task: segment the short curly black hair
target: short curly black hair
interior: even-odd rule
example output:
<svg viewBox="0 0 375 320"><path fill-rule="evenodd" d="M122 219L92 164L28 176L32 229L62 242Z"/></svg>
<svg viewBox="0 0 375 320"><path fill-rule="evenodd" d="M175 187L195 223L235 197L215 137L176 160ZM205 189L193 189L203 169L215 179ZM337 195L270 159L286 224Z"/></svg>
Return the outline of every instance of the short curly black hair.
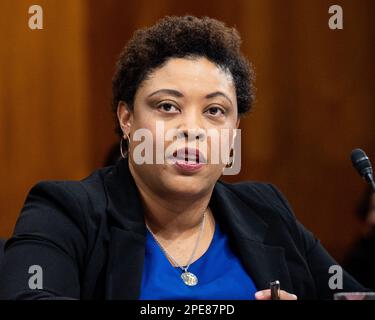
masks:
<svg viewBox="0 0 375 320"><path fill-rule="evenodd" d="M232 75L236 91L238 111L238 115L243 115L251 109L254 99L254 72L252 67L245 57L240 52L241 39L237 30L226 26L223 22L207 17L200 18L189 15L183 16L166 16L150 27L137 30L122 51L117 62L114 76L112 80L112 108L116 121L116 134L123 135L117 119L117 108L120 101L125 101L132 111L134 104L134 98L138 87L154 70L162 66L171 58L196 57L204 57Z"/></svg>

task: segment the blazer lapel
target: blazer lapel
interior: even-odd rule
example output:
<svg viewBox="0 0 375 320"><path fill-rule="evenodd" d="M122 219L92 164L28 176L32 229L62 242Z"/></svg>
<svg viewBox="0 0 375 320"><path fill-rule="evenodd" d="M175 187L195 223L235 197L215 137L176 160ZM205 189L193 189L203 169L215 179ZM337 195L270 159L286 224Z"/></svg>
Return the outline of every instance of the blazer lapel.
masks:
<svg viewBox="0 0 375 320"><path fill-rule="evenodd" d="M286 262L283 248L274 246L268 246L252 240L244 239L238 239L237 241L242 258L245 266L252 278L258 290L269 289L271 281L279 280L281 285L281 289L290 292L288 293L293 293L293 288L288 268Z"/></svg>
<svg viewBox="0 0 375 320"><path fill-rule="evenodd" d="M268 226L259 216L262 214L259 207L255 208L249 206L245 203L232 191L219 181L215 186L210 204L216 218L232 240L235 249L237 250L246 270L248 271L254 282L258 290L268 289L271 281L279 280L282 289L293 293L293 288L284 253L284 248L264 243L267 234ZM264 210L269 210L265 207Z"/></svg>
<svg viewBox="0 0 375 320"><path fill-rule="evenodd" d="M110 231L110 235L109 252L107 270L106 289L105 298L111 300L135 300L139 297L142 278L145 250L145 240L143 236L131 231L112 227Z"/></svg>
<svg viewBox="0 0 375 320"><path fill-rule="evenodd" d="M108 250L108 260L106 276L106 299L114 299L129 300L138 299L140 292L145 254L146 232L143 210L139 194L132 176L129 171L127 162L124 160L120 160L113 169L105 178L105 184L107 191L108 204L107 205L107 213L110 236Z"/></svg>

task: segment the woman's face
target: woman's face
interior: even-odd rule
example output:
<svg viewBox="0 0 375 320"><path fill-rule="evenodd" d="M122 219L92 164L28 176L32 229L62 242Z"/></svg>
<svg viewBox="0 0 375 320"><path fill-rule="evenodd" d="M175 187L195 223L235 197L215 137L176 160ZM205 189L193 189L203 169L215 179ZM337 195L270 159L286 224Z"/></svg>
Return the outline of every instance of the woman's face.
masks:
<svg viewBox="0 0 375 320"><path fill-rule="evenodd" d="M219 152L210 138L206 139L209 129L216 129L220 136L221 131L229 132L229 145L233 140L233 129L237 128L239 123L238 118L236 92L231 75L219 68L213 63L205 58L172 58L162 67L155 70L147 79L142 82L135 95L133 112L129 112L123 102L119 104L118 115L122 129L130 135L129 165L137 183L141 183L146 188L163 196L174 195L178 194L187 197L210 192L221 174L225 164L221 163L212 163L211 150L215 147L214 152ZM134 141L135 133L141 129L145 129L152 134L152 164L137 164L135 157L142 141ZM198 142L205 140L207 148L201 148ZM200 152L200 161L207 162L202 164L194 157ZM170 139L165 139L166 132L173 133ZM162 155L164 162L158 165L156 154L158 154L159 163Z"/></svg>

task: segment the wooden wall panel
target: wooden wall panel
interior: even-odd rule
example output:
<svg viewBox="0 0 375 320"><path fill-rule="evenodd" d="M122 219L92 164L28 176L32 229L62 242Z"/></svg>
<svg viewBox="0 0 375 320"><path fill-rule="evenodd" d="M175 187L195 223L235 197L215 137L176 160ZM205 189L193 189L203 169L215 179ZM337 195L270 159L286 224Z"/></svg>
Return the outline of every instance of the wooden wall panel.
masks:
<svg viewBox="0 0 375 320"><path fill-rule="evenodd" d="M88 115L87 75L86 54L86 10L84 1L71 0L67 1L36 1L19 0L15 1L6 0L0 2L0 11L2 15L0 29L1 48L0 53L0 146L1 153L0 162L1 173L0 194L0 236L6 237L10 235L26 195L31 186L40 180L51 179L74 179L83 177L89 172ZM44 12L44 30L31 30L28 26L28 8L33 4L40 4Z"/></svg>

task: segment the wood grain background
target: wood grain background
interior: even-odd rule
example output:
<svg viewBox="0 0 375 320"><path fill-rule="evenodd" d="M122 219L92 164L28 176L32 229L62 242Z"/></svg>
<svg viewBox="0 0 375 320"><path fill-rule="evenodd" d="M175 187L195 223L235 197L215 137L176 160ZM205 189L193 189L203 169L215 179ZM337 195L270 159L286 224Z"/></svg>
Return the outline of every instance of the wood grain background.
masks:
<svg viewBox="0 0 375 320"><path fill-rule="evenodd" d="M272 182L277 185L288 198L298 218L317 235L333 256L340 260L350 244L360 232L360 225L353 214L366 186L352 169L349 159L350 151L356 147L362 147L375 160L375 138L374 131L375 109L375 26L375 2L370 0L348 1L334 1L344 9L344 30L331 31L328 27L330 1L271 0L187 1L158 0L118 1L61 0L51 1L5 0L0 2L0 123L0 236L9 237L30 186L40 180L53 179L80 179L102 165L108 151L116 141L110 109L111 80L117 55L136 28L152 24L163 15L182 15L187 13L215 17L237 27L243 38L243 51L256 68L257 101L253 112L242 120L242 173L228 181L253 180ZM30 30L28 26L28 7L33 4L41 5L44 11L44 30Z"/></svg>

